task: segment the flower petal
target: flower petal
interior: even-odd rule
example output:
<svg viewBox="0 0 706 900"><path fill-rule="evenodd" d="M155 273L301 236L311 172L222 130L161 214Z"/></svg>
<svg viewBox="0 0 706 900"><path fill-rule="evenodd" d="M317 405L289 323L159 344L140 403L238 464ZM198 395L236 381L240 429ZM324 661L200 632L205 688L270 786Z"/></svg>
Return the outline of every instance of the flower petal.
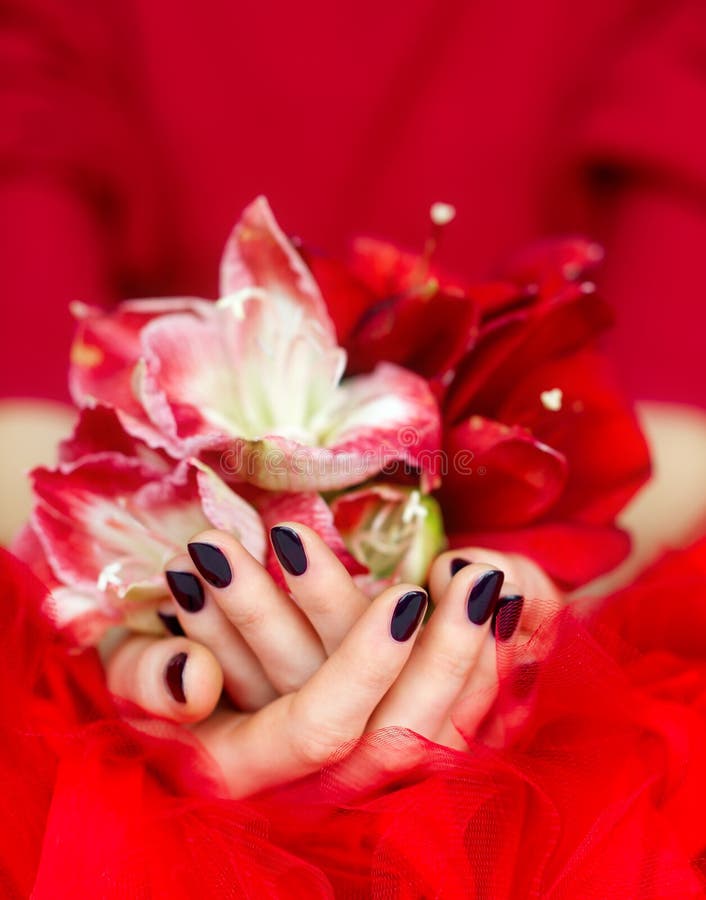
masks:
<svg viewBox="0 0 706 900"><path fill-rule="evenodd" d="M123 426L120 413L111 407L100 405L90 408L85 408L80 411L79 419L71 436L59 444L59 458L62 463L75 462L87 456L108 453L116 453L123 456L138 458L151 467L166 472L173 468L173 463L167 455L152 449L128 433Z"/></svg>
<svg viewBox="0 0 706 900"><path fill-rule="evenodd" d="M586 279L603 260L604 252L599 244L578 236L538 241L526 247L509 260L502 270L503 275L520 284L535 285L540 292L549 295L563 289L568 282L578 282Z"/></svg>
<svg viewBox="0 0 706 900"><path fill-rule="evenodd" d="M132 371L141 354L140 335L143 327L152 319L168 313L189 311L195 313L209 306L209 302L192 298L167 298L162 299L131 301L120 304L115 310L107 311L76 304L73 309L78 318L77 332L72 346L69 385L73 400L80 407L102 402L140 418L142 413L132 390Z"/></svg>
<svg viewBox="0 0 706 900"><path fill-rule="evenodd" d="M341 386L325 443L338 453L364 453L381 461L375 472L398 459L420 471L424 489L437 481L438 456L440 451L440 416L437 403L425 379L392 364L382 363L370 374L349 379Z"/></svg>
<svg viewBox="0 0 706 900"><path fill-rule="evenodd" d="M548 360L576 351L584 346L612 323L613 315L609 307L595 294L586 292L577 284L564 294L528 308L523 308L482 325L476 345L459 367L444 404L444 417L447 422L460 422L466 415L477 414L495 419L498 404L530 370Z"/></svg>
<svg viewBox="0 0 706 900"><path fill-rule="evenodd" d="M224 447L231 438L258 439L275 430L279 435L314 444L317 438L309 426L313 411L327 406L345 366L345 354L320 331L319 323L287 298L277 299L259 289L249 288L212 306L209 316L198 319L183 315L170 315L151 322L142 332L143 363L139 370L138 389L141 402L154 425L162 433L169 452L178 457L194 455L204 450Z"/></svg>
<svg viewBox="0 0 706 900"><path fill-rule="evenodd" d="M343 262L305 246L300 246L299 252L314 277L325 300L329 314L332 318L339 341L344 345L348 336L361 315L379 299Z"/></svg>
<svg viewBox="0 0 706 900"><path fill-rule="evenodd" d="M560 453L537 440L529 431L474 416L446 433L444 448L447 454L448 475L444 478L440 496L448 531L494 528L514 527L532 522L552 508L563 491L567 477L567 461Z"/></svg>
<svg viewBox="0 0 706 900"><path fill-rule="evenodd" d="M429 388L423 379L395 366L383 364L370 375L353 378L343 384L337 393L335 405L321 412L321 430L323 446L306 445L277 434L271 434L259 440L235 440L221 458L222 471L266 489L287 491L334 490L361 483L392 463L401 462L420 472L425 485L435 483L438 463L440 426L438 408Z"/></svg>
<svg viewBox="0 0 706 900"><path fill-rule="evenodd" d="M121 614L115 610L111 612L103 610L104 602L102 592L83 586L62 586L53 588L46 602L45 609L57 628L68 632L75 643L81 646L95 645L110 627L120 624Z"/></svg>
<svg viewBox="0 0 706 900"><path fill-rule="evenodd" d="M441 290L435 282L428 287L384 300L369 309L350 335L347 345L349 356L349 374L369 371L377 362L385 361L399 364L429 379L438 379L442 386L453 377L455 368L472 347L478 331L478 308L468 296L451 294Z"/></svg>
<svg viewBox="0 0 706 900"><path fill-rule="evenodd" d="M342 493L331 501L335 524L352 554L370 568L370 576L366 580L357 579L357 583L368 592L378 593L384 586L402 581L423 585L433 559L444 549L445 541L441 512L437 502L429 494L425 495L417 488L410 488L384 482L374 482L359 489Z"/></svg>
<svg viewBox="0 0 706 900"><path fill-rule="evenodd" d="M200 462L191 459L191 464L198 470L196 475L201 504L204 514L214 527L234 535L250 554L261 564L265 561L268 545L263 522L254 508L225 484L212 469Z"/></svg>
<svg viewBox="0 0 706 900"><path fill-rule="evenodd" d="M163 565L170 556L182 551L193 534L208 527L219 527L235 535L260 562L265 559L265 536L261 520L253 508L225 485L210 468L199 462L185 461L172 470L154 469L139 459L104 452L61 466L57 470L37 469L33 474L37 503L32 515L32 527L48 565L56 604L55 615L61 623L86 618L92 630L119 621L134 628L155 632L162 630L153 610L168 594L163 577ZM33 545L25 540L22 547L32 554Z"/></svg>
<svg viewBox="0 0 706 900"><path fill-rule="evenodd" d="M262 288L276 296L284 296L291 300L295 300L308 317L317 322L321 330L326 333L331 341L335 341L335 330L316 282L299 254L280 228L265 197L260 196L246 208L231 234L227 243L221 263L220 294L223 298L247 288L256 287Z"/></svg>
<svg viewBox="0 0 706 900"><path fill-rule="evenodd" d="M422 255L409 252L392 243L361 235L352 244L350 255L350 265L352 273L361 281L370 288L379 300L419 289L430 283L440 284L443 290L458 294L465 294L465 285L436 266L431 265L428 259Z"/></svg>
<svg viewBox="0 0 706 900"><path fill-rule="evenodd" d="M114 454L101 454L54 470L36 469L32 474L37 503L32 515L32 524L56 577L65 584L106 588L110 585L126 586L133 582L151 578L160 571L163 562L181 549L188 537L208 524L197 503L189 498L183 475L165 480L162 472L156 472L139 460ZM180 514L186 514L188 521L180 531L181 542L172 532Z"/></svg>
<svg viewBox="0 0 706 900"><path fill-rule="evenodd" d="M566 522L549 522L531 526L526 529L459 531L449 535L450 545L455 548L471 546L492 547L501 551L520 553L531 557L561 588L570 589L586 583L616 567L630 552L630 539L627 533L616 527Z"/></svg>
<svg viewBox="0 0 706 900"><path fill-rule="evenodd" d="M32 526L28 523L20 529L10 545L10 551L29 566L40 581L49 589L58 584L56 577L50 567L42 546Z"/></svg>
<svg viewBox="0 0 706 900"><path fill-rule="evenodd" d="M529 372L506 396L499 413L504 420L516 422L530 429L537 437L565 455L569 463L567 484L559 502L552 512L552 517L564 517L596 524L609 524L650 475L649 450L632 411L621 395L607 361L595 352L585 351L541 365Z"/></svg>

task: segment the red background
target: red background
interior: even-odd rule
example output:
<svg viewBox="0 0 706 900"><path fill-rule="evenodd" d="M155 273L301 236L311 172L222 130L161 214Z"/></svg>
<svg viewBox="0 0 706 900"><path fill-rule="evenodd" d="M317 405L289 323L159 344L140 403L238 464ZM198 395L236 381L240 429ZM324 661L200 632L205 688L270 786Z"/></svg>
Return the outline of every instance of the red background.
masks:
<svg viewBox="0 0 706 900"><path fill-rule="evenodd" d="M486 277L502 257L537 236L580 230L600 239L609 250L600 285L620 314L610 349L630 391L636 396L706 403L706 369L703 334L706 317L706 5L685 0L601 0L579 3L574 0L469 0L335 3L122 1L3 0L0 39L0 272L2 292L1 393L63 397L71 321L66 306L75 297L92 303L159 294L214 294L221 246L242 207L258 193L267 194L285 229L335 253L353 232L369 232L420 248L426 233L429 203L450 200L459 210L440 251L441 261L466 277Z"/></svg>

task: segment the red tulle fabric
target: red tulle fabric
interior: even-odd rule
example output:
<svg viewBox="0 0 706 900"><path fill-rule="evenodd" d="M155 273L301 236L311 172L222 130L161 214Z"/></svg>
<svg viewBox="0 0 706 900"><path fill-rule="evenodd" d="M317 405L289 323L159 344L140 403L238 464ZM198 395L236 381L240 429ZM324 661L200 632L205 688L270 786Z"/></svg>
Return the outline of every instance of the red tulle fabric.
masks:
<svg viewBox="0 0 706 900"><path fill-rule="evenodd" d="M24 566L5 553L0 558L2 601L0 705L0 893L3 897L64 898L455 898L686 898L704 895L706 878L706 543L669 557L632 587L597 604L578 603L546 623L521 652L498 649L502 688L494 709L467 753L448 750L399 729L375 733L339 753L321 773L246 800L224 800L215 767L181 730L120 710L107 691L95 651L74 651L37 612L44 590Z"/></svg>

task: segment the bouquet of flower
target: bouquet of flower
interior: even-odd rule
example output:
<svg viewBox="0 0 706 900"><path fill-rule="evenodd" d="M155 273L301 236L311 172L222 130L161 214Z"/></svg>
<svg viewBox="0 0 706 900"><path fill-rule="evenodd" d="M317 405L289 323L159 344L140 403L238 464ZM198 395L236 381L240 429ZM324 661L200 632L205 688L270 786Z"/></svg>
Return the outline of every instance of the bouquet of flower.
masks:
<svg viewBox="0 0 706 900"><path fill-rule="evenodd" d="M15 546L51 589L51 615L81 643L94 643L112 624L155 633L165 629L157 613L169 596L161 568L199 530L212 526L230 532L282 582L279 566L265 538L268 527L285 520L304 522L321 534L359 584L372 594L399 580L423 583L431 559L446 545L482 544L529 554L565 587L580 584L616 565L629 550L628 538L615 524L616 515L649 474L645 442L594 344L612 318L589 278L601 249L580 239L550 243L525 251L492 283L468 286L436 269L432 260L438 232L453 211L440 204L432 209L435 230L422 255L413 255L376 240L358 239L344 263L292 243L279 228L264 197L247 207L227 243L221 267L220 299L170 298L128 301L108 312L76 304L78 329L71 357L70 388L81 414L73 436L61 445L57 467L32 472L36 501L31 520Z"/></svg>

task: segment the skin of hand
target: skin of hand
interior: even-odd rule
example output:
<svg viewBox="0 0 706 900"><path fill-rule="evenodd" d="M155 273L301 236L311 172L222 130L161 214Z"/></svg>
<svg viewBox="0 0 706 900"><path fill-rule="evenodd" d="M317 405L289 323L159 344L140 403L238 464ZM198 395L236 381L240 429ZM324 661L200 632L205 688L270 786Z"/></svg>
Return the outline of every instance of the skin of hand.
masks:
<svg viewBox="0 0 706 900"><path fill-rule="evenodd" d="M516 589L526 597L515 639L533 631L535 610L551 608L558 602L552 583L528 560L476 547L439 557L430 573L435 625L412 635L386 672L376 694L368 692L355 714L340 724L340 734L332 733L324 718L336 691L346 691L370 670L356 665L359 651L369 663L389 635L391 614L400 592L371 603L351 591L335 561L326 563L327 577L286 576L294 600L286 600L305 620L277 619L247 604L235 610L224 596L227 591L202 582L207 603L197 615L178 608L179 621L188 636L158 641L134 637L122 643L107 665L112 690L156 714L191 724L223 767L235 794L248 793L267 783L265 775L248 780L233 774L239 741L246 742L251 735L277 742L283 734L291 749L289 772L276 773L277 780L317 767L341 741L383 724L402 724L450 746L465 746L452 722L453 710L447 704L443 724L427 715L411 694L416 688L424 698L435 677L413 677L415 671L451 671L450 680L471 659L456 705L469 696L479 722L492 701L496 657L489 633L485 634L491 649L474 647L461 664L441 643L453 631L452 618L464 604L471 581L493 567L505 572L504 594ZM702 530L706 513L706 415L700 410L668 404L650 404L638 408L655 460L655 476L623 513L619 522L633 534L635 551L622 567L580 593L602 594L629 581L665 547L685 544ZM51 464L56 441L70 432L73 411L54 404L6 401L0 404L1 479L5 503L0 538L7 543L29 513L30 492L22 473L36 464ZM368 608L381 609L367 647L336 657L343 638ZM183 652L186 660L180 674L187 702L179 703L167 689L166 666ZM224 686L239 711L216 708ZM451 578L450 560L456 557L474 561ZM189 557L172 562L172 566L199 575ZM266 645L277 630L279 654L270 659ZM234 743L229 733L252 721ZM316 713L312 698L330 696ZM242 563L238 549L229 548L236 565ZM316 555L302 526L307 553ZM290 647L281 635L300 635ZM340 616L340 630L325 620ZM464 723L473 719L464 703ZM314 731L325 737L308 741ZM457 635L464 634L456 617Z"/></svg>
<svg viewBox="0 0 706 900"><path fill-rule="evenodd" d="M59 442L70 435L76 420L76 411L67 405L50 401L0 400L0 496L2 500L2 514L0 518L0 544L8 544L26 521L31 511L32 499L31 483L26 474L37 465L54 465L56 458L56 448Z"/></svg>
<svg viewBox="0 0 706 900"><path fill-rule="evenodd" d="M539 611L533 598L542 598L542 613L561 604L561 594L536 565L522 557L475 548L445 553L436 559L429 575L434 612L422 628L427 594L416 585L395 585L371 601L357 588L343 566L315 532L298 523L284 523L272 530L288 591L282 590L234 538L217 530L199 533L189 545L189 553L169 561L166 577L175 599L171 628L185 633L168 639L129 636L106 662L110 690L154 714L187 724L218 763L232 796L242 796L318 769L340 746L367 732L390 726L407 728L430 739L461 749L467 745L452 723L453 710L463 703L465 723L481 723L497 691L497 642L521 641L536 627Z"/></svg>

